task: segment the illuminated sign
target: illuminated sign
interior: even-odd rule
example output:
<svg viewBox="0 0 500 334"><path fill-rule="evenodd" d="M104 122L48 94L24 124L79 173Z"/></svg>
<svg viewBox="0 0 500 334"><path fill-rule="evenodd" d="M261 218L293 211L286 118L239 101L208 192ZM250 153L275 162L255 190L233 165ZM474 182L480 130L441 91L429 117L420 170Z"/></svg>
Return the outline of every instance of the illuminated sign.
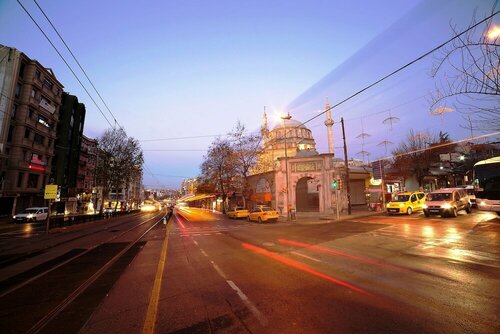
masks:
<svg viewBox="0 0 500 334"><path fill-rule="evenodd" d="M45 167L33 165L30 164L29 167L29 169L34 170L41 171L45 171Z"/></svg>

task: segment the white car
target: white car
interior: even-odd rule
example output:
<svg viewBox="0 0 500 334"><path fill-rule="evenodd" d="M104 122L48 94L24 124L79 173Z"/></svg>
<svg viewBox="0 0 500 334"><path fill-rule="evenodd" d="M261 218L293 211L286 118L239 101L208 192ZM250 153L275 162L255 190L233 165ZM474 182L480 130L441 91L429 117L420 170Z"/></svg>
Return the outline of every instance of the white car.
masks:
<svg viewBox="0 0 500 334"><path fill-rule="evenodd" d="M12 217L14 222L34 222L43 221L47 219L48 215L48 207L33 207L25 209L23 212L17 214Z"/></svg>

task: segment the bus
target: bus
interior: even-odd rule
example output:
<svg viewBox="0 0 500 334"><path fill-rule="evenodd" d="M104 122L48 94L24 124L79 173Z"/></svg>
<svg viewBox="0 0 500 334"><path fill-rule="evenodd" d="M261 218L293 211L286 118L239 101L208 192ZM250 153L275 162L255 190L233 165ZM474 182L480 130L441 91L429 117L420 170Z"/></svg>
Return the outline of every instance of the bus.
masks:
<svg viewBox="0 0 500 334"><path fill-rule="evenodd" d="M479 210L490 211L495 211L500 217L500 156L480 161L475 164L473 168L474 176L474 185L476 188L476 202Z"/></svg>

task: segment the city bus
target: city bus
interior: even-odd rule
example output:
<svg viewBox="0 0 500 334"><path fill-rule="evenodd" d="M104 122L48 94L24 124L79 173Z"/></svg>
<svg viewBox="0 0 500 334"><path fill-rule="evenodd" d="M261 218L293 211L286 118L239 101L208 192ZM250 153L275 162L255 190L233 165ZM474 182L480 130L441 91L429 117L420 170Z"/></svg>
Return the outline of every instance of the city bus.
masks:
<svg viewBox="0 0 500 334"><path fill-rule="evenodd" d="M476 188L476 202L479 210L490 211L495 211L500 217L500 156L480 161L475 164L473 168L474 176L474 185Z"/></svg>

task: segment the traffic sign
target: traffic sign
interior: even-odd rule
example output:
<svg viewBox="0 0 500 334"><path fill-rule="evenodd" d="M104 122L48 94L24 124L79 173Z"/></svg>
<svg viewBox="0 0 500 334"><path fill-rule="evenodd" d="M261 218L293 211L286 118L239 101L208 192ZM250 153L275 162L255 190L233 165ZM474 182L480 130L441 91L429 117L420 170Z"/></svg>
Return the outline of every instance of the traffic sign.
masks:
<svg viewBox="0 0 500 334"><path fill-rule="evenodd" d="M58 186L56 185L47 185L45 186L44 199L56 199L58 191Z"/></svg>

